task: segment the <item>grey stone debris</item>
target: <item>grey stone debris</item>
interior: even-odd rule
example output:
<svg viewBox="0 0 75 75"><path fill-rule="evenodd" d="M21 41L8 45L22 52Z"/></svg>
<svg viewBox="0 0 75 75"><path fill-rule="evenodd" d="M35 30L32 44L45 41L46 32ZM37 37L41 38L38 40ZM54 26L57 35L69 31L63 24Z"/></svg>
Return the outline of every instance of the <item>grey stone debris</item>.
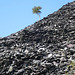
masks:
<svg viewBox="0 0 75 75"><path fill-rule="evenodd" d="M34 23L34 24L27 27L16 33L12 34L11 35L6 37L0 38L0 75L65 75L65 71L70 72L70 68L69 70L67 66L69 64L71 60L75 60L75 1L72 2L65 5L56 12L55 12L52 14L51 14L39 21Z"/></svg>

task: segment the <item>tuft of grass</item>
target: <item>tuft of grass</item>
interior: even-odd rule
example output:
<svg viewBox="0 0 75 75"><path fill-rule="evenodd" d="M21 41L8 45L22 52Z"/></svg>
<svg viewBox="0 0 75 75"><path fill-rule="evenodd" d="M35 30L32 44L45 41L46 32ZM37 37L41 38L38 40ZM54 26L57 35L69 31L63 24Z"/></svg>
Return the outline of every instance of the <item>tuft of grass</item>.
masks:
<svg viewBox="0 0 75 75"><path fill-rule="evenodd" d="M66 70L65 75L75 75L75 60L71 60L70 64L67 66L67 67L69 71L67 71Z"/></svg>

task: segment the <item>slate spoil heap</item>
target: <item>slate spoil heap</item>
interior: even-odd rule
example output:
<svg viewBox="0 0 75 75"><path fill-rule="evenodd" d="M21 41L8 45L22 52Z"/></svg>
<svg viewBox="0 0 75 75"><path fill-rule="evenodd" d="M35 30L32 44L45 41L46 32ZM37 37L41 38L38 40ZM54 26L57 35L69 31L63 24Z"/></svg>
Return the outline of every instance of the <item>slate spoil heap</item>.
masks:
<svg viewBox="0 0 75 75"><path fill-rule="evenodd" d="M75 60L75 1L72 2L65 5L56 12L53 12L55 13L49 15L43 19L37 22L32 25L27 27L24 29L9 36L2 38L0 38L0 75L65 75L67 71L68 72L71 72L73 75L75 71L75 66L72 70L72 67L66 67L70 64L71 60Z"/></svg>

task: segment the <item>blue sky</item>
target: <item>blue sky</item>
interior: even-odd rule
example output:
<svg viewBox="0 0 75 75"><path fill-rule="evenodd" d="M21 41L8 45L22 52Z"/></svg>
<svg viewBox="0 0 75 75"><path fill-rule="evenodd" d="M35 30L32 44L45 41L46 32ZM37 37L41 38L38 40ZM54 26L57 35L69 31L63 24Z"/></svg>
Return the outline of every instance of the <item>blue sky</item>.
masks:
<svg viewBox="0 0 75 75"><path fill-rule="evenodd" d="M69 2L75 1L73 0L0 0L0 37L4 37L16 32L22 29L23 29L29 25L30 25L34 23L38 20L39 20L39 19L38 15L32 13L32 8L35 6L41 6L42 8L41 13L42 11L41 16L41 20L44 16L45 17L50 14L54 12L55 11L56 11L64 5L68 3Z"/></svg>

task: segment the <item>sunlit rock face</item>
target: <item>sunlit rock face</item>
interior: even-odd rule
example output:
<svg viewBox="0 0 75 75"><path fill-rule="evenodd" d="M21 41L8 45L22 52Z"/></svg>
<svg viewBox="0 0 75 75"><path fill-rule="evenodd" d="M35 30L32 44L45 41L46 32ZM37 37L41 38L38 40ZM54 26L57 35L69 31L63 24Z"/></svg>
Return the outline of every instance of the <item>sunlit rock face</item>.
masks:
<svg viewBox="0 0 75 75"><path fill-rule="evenodd" d="M71 70L67 68L67 66L70 62L71 60L75 60L75 1L70 3L69 3L65 5L56 12L53 12L55 13L49 15L41 20L35 23L16 33L12 34L9 36L2 38L0 38L0 75L65 75L66 71L70 71Z"/></svg>

